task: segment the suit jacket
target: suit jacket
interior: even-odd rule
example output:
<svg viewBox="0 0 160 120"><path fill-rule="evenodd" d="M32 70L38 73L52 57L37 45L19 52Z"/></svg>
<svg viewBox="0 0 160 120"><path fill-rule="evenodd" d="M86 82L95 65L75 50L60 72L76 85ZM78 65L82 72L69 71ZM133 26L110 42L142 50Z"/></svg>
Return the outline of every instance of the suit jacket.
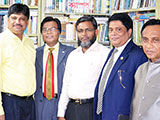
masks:
<svg viewBox="0 0 160 120"><path fill-rule="evenodd" d="M101 79L103 70L114 49L114 47L111 51L102 69L95 91L94 110L94 120L101 120L99 119L106 120L118 120L124 116L124 118L127 118L129 116L130 110L130 106L132 95L134 84L134 75L139 65L140 65L146 61L147 61L147 59L142 49L134 44L132 40L131 40L124 49L113 67L109 76L108 81L105 87L103 99L102 109L102 113L99 115L96 114L97 103L98 95L98 91L99 83ZM122 83L125 87L124 89L120 83L119 71L120 72L121 72L122 79Z"/></svg>
<svg viewBox="0 0 160 120"><path fill-rule="evenodd" d="M57 65L57 73L58 91L58 98L53 98L52 100L48 101L43 95L42 89L43 73L44 75L43 68L43 58L44 46L38 48L36 54L36 76L37 88L35 94L36 112L36 120L57 120L57 115L58 103L61 92L62 84L63 77L66 63L67 58L69 54L69 53L75 48L64 45L63 46L60 42L59 47L59 49Z"/></svg>
<svg viewBox="0 0 160 120"><path fill-rule="evenodd" d="M160 74L159 70L160 66L160 61L153 64L149 61L140 66L136 72L135 77L135 85L134 89L132 105L131 110L131 120L160 120L160 114L159 116L160 108L160 78Z"/></svg>

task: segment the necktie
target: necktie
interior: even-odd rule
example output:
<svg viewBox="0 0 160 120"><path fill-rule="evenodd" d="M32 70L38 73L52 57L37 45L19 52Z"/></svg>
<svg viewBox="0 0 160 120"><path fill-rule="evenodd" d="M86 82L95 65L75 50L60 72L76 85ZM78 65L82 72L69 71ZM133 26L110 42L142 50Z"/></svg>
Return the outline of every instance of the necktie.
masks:
<svg viewBox="0 0 160 120"><path fill-rule="evenodd" d="M55 48L49 48L49 52L46 64L45 71L45 75L44 90L44 96L49 100L51 100L54 96L54 60L52 52L54 49Z"/></svg>
<svg viewBox="0 0 160 120"><path fill-rule="evenodd" d="M113 65L114 55L118 50L116 49L115 48L109 60L108 65L106 69L103 73L103 77L102 75L99 85L98 92L98 97L97 108L97 112L96 110L97 114L100 114L102 111L102 105L104 90L105 84L107 76L109 72Z"/></svg>

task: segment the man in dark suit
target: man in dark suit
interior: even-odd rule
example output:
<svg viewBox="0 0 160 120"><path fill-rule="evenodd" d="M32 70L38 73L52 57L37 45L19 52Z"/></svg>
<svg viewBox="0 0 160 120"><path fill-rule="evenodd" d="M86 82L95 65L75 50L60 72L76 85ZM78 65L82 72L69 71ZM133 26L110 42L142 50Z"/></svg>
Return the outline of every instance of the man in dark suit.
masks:
<svg viewBox="0 0 160 120"><path fill-rule="evenodd" d="M134 44L131 37L132 35L133 27L133 23L131 19L127 14L123 13L116 13L111 16L108 21L109 29L109 38L113 46L113 48L110 52L106 61L103 67L95 90L94 111L94 120L127 120L129 119L130 107L132 96L133 89L134 85L134 75L139 65L140 65L146 61L147 61L147 59L142 49Z"/></svg>
<svg viewBox="0 0 160 120"><path fill-rule="evenodd" d="M69 53L75 48L64 45L59 42L58 43L59 36L61 32L61 25L60 21L57 18L48 17L44 18L41 24L41 31L43 39L45 43L46 44L42 46L37 49L36 58L36 71L37 89L35 94L36 110L36 120L57 120L57 115L58 103L61 92L62 84L63 77L65 68L66 61L69 54ZM54 73L54 79L52 82L54 81L54 94L52 91L52 95L53 95L51 99L48 99L45 94L45 77L46 69L47 63L46 65L47 58L49 51L50 47L51 48L55 49L52 52L54 60L54 72L51 73Z"/></svg>

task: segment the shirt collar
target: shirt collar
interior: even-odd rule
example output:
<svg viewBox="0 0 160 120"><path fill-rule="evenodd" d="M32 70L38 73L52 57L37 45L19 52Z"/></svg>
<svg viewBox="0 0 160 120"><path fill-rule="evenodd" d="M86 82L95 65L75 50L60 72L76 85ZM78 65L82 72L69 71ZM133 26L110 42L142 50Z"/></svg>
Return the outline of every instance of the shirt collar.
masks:
<svg viewBox="0 0 160 120"><path fill-rule="evenodd" d="M54 51L57 51L59 47L59 42L57 42L57 44L52 47L53 49L54 47ZM44 50L47 51L48 51L48 48L51 48L51 47L46 44L45 43L45 47Z"/></svg>
<svg viewBox="0 0 160 120"><path fill-rule="evenodd" d="M123 46L116 48L118 51L123 51L124 49L131 40L131 38L129 38L129 39Z"/></svg>
<svg viewBox="0 0 160 120"><path fill-rule="evenodd" d="M94 51L98 44L98 42L96 40L88 49L86 52L89 51ZM77 49L78 52L82 52L82 47L80 45Z"/></svg>
<svg viewBox="0 0 160 120"><path fill-rule="evenodd" d="M6 34L9 34L13 39L17 39L20 40L12 31L7 28L6 30ZM23 34L22 42L23 40L23 43L26 39L26 35Z"/></svg>
<svg viewBox="0 0 160 120"><path fill-rule="evenodd" d="M160 64L160 59L156 60L158 61L152 62L151 61L149 58L149 63L154 64Z"/></svg>

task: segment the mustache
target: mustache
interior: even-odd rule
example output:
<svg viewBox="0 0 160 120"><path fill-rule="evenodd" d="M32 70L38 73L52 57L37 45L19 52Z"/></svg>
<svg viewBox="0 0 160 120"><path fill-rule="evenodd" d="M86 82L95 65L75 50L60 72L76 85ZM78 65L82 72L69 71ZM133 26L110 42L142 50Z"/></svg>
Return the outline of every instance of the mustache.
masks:
<svg viewBox="0 0 160 120"><path fill-rule="evenodd" d="M17 26L22 27L22 25L20 24L16 24L13 26Z"/></svg>
<svg viewBox="0 0 160 120"><path fill-rule="evenodd" d="M83 43L85 42L81 42L81 41L78 37L78 46L84 47L88 47L92 45L96 40L96 36L97 37L95 33L94 35L90 41ZM83 38L82 37L82 39L83 39Z"/></svg>

